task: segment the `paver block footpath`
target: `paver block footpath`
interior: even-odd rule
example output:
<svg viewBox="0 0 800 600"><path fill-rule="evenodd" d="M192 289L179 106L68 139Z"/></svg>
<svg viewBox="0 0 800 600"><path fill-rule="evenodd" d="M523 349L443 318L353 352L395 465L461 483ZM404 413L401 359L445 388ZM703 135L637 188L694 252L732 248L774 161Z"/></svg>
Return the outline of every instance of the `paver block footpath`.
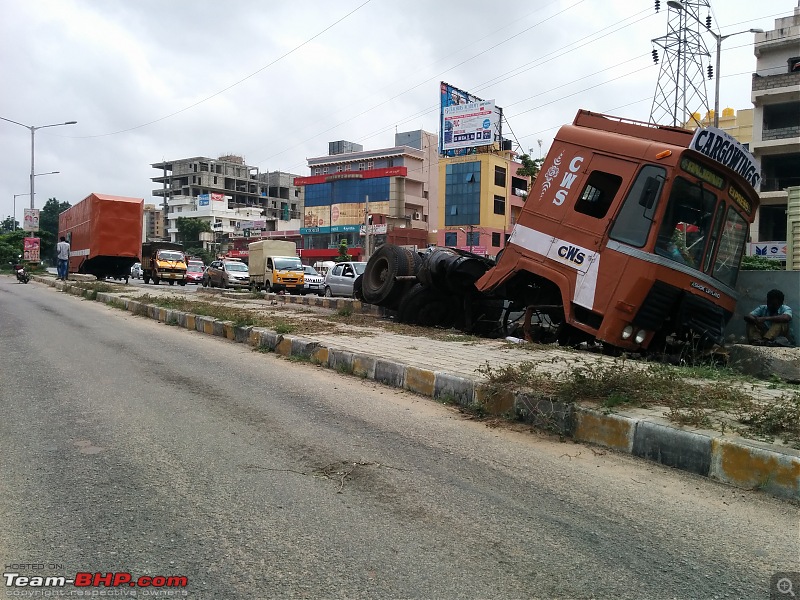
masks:
<svg viewBox="0 0 800 600"><path fill-rule="evenodd" d="M800 452L787 449L787 454L781 454L759 446L753 443L749 445L738 440L734 442L723 439L713 439L711 446L712 458L710 476L723 482L744 488L753 489L758 488L774 495L796 499L800 498Z"/></svg>
<svg viewBox="0 0 800 600"><path fill-rule="evenodd" d="M697 433L666 426L661 424L647 421L638 421L635 431L632 452L635 456L649 459L664 465L695 473L704 476L709 476L711 464L711 437Z"/></svg>

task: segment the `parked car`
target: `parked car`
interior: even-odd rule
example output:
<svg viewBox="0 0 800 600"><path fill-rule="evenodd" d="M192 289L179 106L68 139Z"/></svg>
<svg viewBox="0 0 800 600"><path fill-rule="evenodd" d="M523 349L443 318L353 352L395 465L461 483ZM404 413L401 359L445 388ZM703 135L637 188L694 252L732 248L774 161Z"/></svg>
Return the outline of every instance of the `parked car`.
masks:
<svg viewBox="0 0 800 600"><path fill-rule="evenodd" d="M187 267L186 279L187 283L202 284L205 270L205 265L200 261L189 260Z"/></svg>
<svg viewBox="0 0 800 600"><path fill-rule="evenodd" d="M225 259L213 261L206 269L202 281L203 286L228 288L235 287L249 287L250 282L249 275L248 266L244 263L238 260Z"/></svg>
<svg viewBox="0 0 800 600"><path fill-rule="evenodd" d="M328 297L335 296L354 297L354 283L357 277L364 273L367 262L345 262L339 263L329 270L325 278L323 294Z"/></svg>
<svg viewBox="0 0 800 600"><path fill-rule="evenodd" d="M314 294L323 295L324 291L324 278L313 266L305 265L304 268L304 283L303 294L316 293Z"/></svg>
<svg viewBox="0 0 800 600"><path fill-rule="evenodd" d="M131 278L141 279L142 275L141 263L137 262L132 265L130 270L130 274Z"/></svg>

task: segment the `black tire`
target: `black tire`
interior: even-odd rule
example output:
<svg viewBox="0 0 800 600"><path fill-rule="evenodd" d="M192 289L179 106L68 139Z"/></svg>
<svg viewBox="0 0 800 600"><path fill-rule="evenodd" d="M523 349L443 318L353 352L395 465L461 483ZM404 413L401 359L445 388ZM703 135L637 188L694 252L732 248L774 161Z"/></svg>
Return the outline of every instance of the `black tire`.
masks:
<svg viewBox="0 0 800 600"><path fill-rule="evenodd" d="M160 279L156 277L153 277L152 281L153 283L153 285L158 285L160 281Z"/></svg>
<svg viewBox="0 0 800 600"><path fill-rule="evenodd" d="M174 286L175 282L175 280L169 280L168 282L170 286Z"/></svg>
<svg viewBox="0 0 800 600"><path fill-rule="evenodd" d="M360 301L364 301L363 290L363 274L357 277L354 282L353 287L353 298L354 298Z"/></svg>
<svg viewBox="0 0 800 600"><path fill-rule="evenodd" d="M202 281L202 285L205 289L206 286L207 288L209 284L207 279L205 278L204 277Z"/></svg>
<svg viewBox="0 0 800 600"><path fill-rule="evenodd" d="M368 303L381 306L393 306L407 288L406 283L397 281L394 277L412 274L413 266L413 259L407 254L406 250L390 244L386 244L375 252L368 262L362 278L362 287L364 299Z"/></svg>
<svg viewBox="0 0 800 600"><path fill-rule="evenodd" d="M432 327L437 326L447 328L452 327L458 314L457 307L453 298L441 294L417 282L403 297L398 308L398 320L403 323Z"/></svg>
<svg viewBox="0 0 800 600"><path fill-rule="evenodd" d="M458 257L456 253L447 248L436 248L426 256L417 274L418 281L429 288L444 293L448 291L446 277L448 264L455 261Z"/></svg>
<svg viewBox="0 0 800 600"><path fill-rule="evenodd" d="M180 286L186 286L186 283L188 283L184 280L182 280L178 282Z"/></svg>
<svg viewBox="0 0 800 600"><path fill-rule="evenodd" d="M270 294L268 293L273 293L272 286L270 282L269 281L265 281L264 287L265 293Z"/></svg>
<svg viewBox="0 0 800 600"><path fill-rule="evenodd" d="M324 296L329 298L333 297L332 291L331 291L330 287L326 286L324 292Z"/></svg>

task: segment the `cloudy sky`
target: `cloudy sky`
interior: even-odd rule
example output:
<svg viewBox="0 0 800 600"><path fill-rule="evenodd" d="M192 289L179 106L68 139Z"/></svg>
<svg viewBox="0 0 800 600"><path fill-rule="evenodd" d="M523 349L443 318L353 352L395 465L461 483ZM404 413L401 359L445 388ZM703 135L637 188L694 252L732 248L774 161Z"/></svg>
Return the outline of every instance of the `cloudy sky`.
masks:
<svg viewBox="0 0 800 600"><path fill-rule="evenodd" d="M74 204L92 192L138 197L152 202L153 177L159 174L150 164L164 159L237 154L259 169L308 174L306 159L327 154L328 141L349 139L369 149L393 146L395 131L438 130L438 89L442 80L485 99L493 99L505 112L504 134L523 150L545 154L557 129L582 108L648 121L660 68L651 61L652 39L667 34L666 0L656 14L652 0L458 0L306 0L302 2L259 0L0 0L0 116L32 127L75 120L77 125L41 129L35 133L35 173L61 172L36 178L36 208L52 197ZM29 192L31 136L23 127L0 120L0 219L11 213L13 196ZM798 0L714 0L711 14L722 35L754 28L773 29L775 18L791 15ZM750 108L750 83L755 64L752 33L726 39L722 52L721 107ZM16 198L17 220L30 202L28 195ZM713 106L713 82L708 83L709 104ZM705 42L713 54L716 46L710 35Z"/></svg>

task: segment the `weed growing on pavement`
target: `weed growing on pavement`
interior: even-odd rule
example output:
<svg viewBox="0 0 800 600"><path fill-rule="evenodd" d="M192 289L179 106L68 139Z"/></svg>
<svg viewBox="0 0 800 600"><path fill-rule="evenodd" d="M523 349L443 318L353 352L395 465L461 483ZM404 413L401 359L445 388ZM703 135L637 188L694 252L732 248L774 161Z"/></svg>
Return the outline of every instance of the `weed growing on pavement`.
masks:
<svg viewBox="0 0 800 600"><path fill-rule="evenodd" d="M337 309L336 314L341 317L348 317L352 316L353 312L353 308L351 303L345 303Z"/></svg>
<svg viewBox="0 0 800 600"><path fill-rule="evenodd" d="M800 392L795 392L790 395L784 394L777 399L765 404L757 403L751 400L741 406L736 418L748 428L738 430L739 434L771 442L777 437L782 438L785 444L800 450Z"/></svg>

